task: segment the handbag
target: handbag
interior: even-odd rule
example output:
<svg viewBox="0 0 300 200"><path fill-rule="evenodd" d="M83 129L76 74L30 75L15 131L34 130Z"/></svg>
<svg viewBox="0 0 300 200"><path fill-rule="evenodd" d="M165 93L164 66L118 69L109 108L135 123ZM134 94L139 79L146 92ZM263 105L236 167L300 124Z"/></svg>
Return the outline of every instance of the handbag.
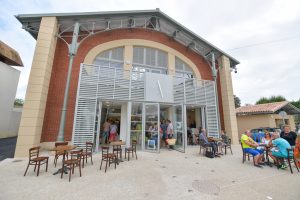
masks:
<svg viewBox="0 0 300 200"><path fill-rule="evenodd" d="M205 151L205 156L209 158L214 158L215 157L212 151Z"/></svg>
<svg viewBox="0 0 300 200"><path fill-rule="evenodd" d="M176 141L176 139L172 138L174 139L168 139L167 141L168 145L175 145Z"/></svg>

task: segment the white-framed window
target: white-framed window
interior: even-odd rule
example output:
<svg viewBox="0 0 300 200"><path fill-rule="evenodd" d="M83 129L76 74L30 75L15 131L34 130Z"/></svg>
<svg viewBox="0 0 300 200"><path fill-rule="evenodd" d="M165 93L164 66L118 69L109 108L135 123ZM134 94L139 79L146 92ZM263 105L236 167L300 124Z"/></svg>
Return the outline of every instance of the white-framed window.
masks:
<svg viewBox="0 0 300 200"><path fill-rule="evenodd" d="M124 60L124 47L117 47L103 52L98 55L97 56L93 64L107 67L118 68L122 69L123 68Z"/></svg>
<svg viewBox="0 0 300 200"><path fill-rule="evenodd" d="M188 64L187 64L179 58L177 57L175 57L175 72L177 77L194 78L195 78L195 76L194 72Z"/></svg>
<svg viewBox="0 0 300 200"><path fill-rule="evenodd" d="M168 54L165 52L158 49L147 47L138 46L134 46L133 49L133 61L132 70L135 72L142 73L149 72L154 73L167 74L168 70Z"/></svg>

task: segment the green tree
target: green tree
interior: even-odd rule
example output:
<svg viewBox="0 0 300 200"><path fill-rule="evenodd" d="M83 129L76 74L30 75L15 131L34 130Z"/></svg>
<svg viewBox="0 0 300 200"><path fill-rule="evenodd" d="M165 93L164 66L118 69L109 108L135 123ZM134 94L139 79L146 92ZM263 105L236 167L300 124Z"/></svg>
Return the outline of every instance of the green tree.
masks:
<svg viewBox="0 0 300 200"><path fill-rule="evenodd" d="M273 96L269 97L270 98L264 97L260 98L256 103L257 104L261 104L268 103L277 102L286 101L286 98L280 95L275 96L274 94Z"/></svg>
<svg viewBox="0 0 300 200"><path fill-rule="evenodd" d="M297 101L291 101L290 103L296 107L300 109L300 99Z"/></svg>
<svg viewBox="0 0 300 200"><path fill-rule="evenodd" d="M24 100L19 98L16 98L14 102L14 106L23 106L24 102Z"/></svg>
<svg viewBox="0 0 300 200"><path fill-rule="evenodd" d="M234 94L234 98L235 108L237 108L241 106L241 102L240 98L235 95Z"/></svg>

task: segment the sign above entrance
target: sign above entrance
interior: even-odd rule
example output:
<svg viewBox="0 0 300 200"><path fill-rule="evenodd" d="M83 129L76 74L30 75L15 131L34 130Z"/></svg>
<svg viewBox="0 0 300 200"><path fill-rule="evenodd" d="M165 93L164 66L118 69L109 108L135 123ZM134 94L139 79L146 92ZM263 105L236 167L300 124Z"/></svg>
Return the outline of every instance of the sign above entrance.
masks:
<svg viewBox="0 0 300 200"><path fill-rule="evenodd" d="M173 103L173 77L169 75L152 73L145 73L145 101L158 102L164 102Z"/></svg>

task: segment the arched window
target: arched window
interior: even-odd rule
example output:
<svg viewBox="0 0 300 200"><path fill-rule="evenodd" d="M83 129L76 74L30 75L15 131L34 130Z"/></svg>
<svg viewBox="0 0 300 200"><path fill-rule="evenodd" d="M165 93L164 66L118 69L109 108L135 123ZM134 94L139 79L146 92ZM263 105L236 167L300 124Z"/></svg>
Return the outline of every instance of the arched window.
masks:
<svg viewBox="0 0 300 200"><path fill-rule="evenodd" d="M103 52L98 55L94 61L93 65L94 64L97 65L110 67L117 68L123 68L124 58L124 49L123 47L119 47L117 48L111 49Z"/></svg>
<svg viewBox="0 0 300 200"><path fill-rule="evenodd" d="M175 57L175 72L177 77L194 78L195 76L195 75L193 71L190 67L189 65L188 65L180 59L177 57Z"/></svg>
<svg viewBox="0 0 300 200"><path fill-rule="evenodd" d="M133 63L132 67L133 71L142 73L147 72L158 73L163 74L167 74L168 70L168 59L167 53L157 49L153 48L137 46L133 46Z"/></svg>

